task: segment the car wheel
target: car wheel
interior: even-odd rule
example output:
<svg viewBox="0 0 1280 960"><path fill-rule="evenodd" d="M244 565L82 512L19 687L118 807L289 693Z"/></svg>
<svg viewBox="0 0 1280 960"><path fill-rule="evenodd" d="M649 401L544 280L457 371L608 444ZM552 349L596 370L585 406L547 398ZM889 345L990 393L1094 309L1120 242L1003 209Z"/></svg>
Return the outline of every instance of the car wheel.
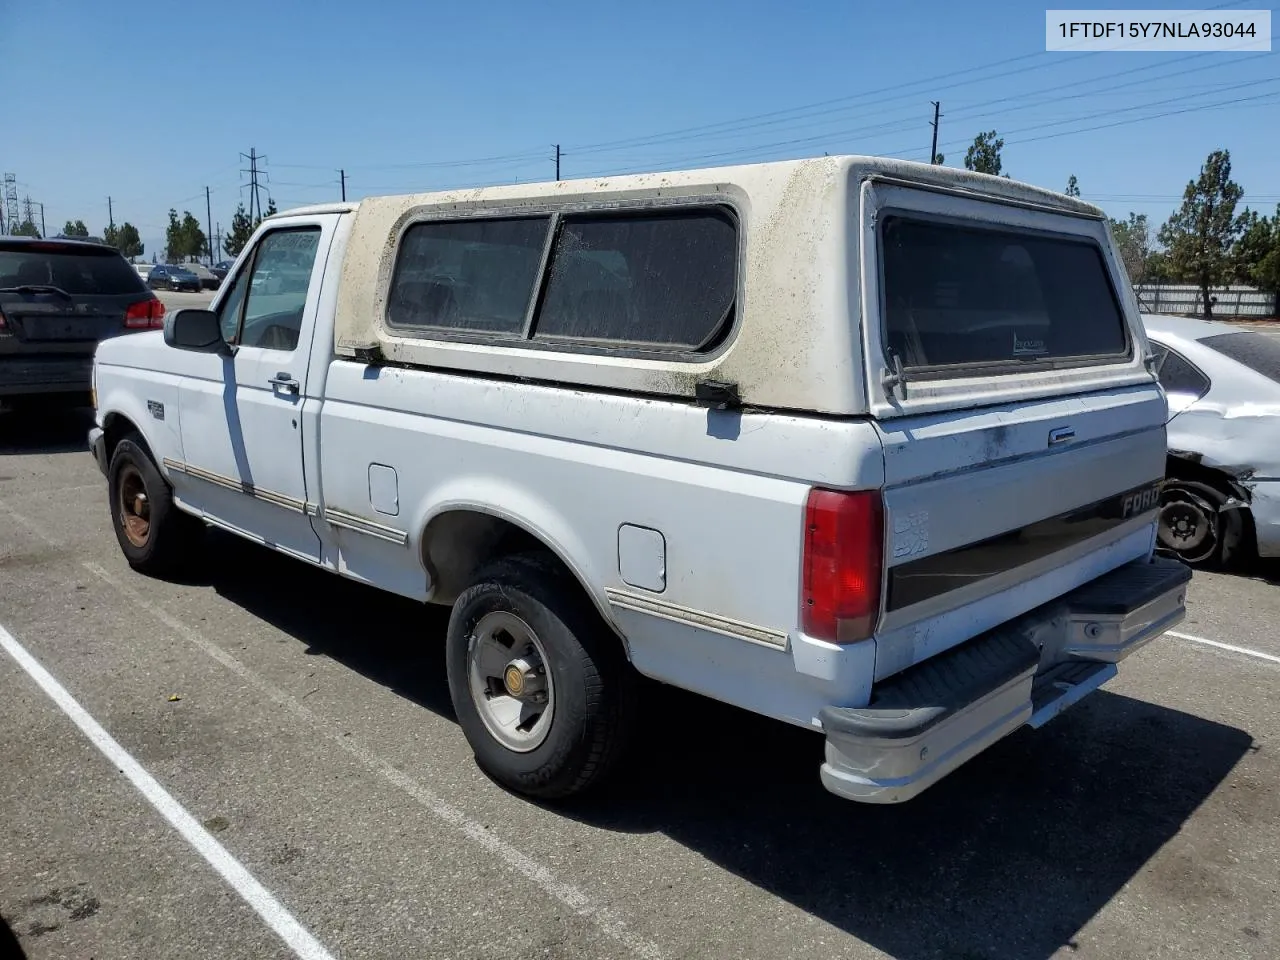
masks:
<svg viewBox="0 0 1280 960"><path fill-rule="evenodd" d="M179 571L189 556L195 539L204 529L199 521L180 511L173 503L171 491L148 454L135 439L122 439L113 451L108 471L110 507L114 527L120 547L130 565L138 571L155 576Z"/></svg>
<svg viewBox="0 0 1280 960"><path fill-rule="evenodd" d="M1221 567L1233 560L1242 541L1243 521L1240 509L1230 504L1230 496L1210 485L1190 480L1170 479L1166 483L1162 496L1158 525L1158 542L1163 549L1189 565L1200 567Z"/></svg>
<svg viewBox="0 0 1280 960"><path fill-rule="evenodd" d="M549 800L577 795L602 781L624 753L633 721L636 677L618 640L571 576L550 555L529 554L504 559L483 570L455 603L449 622L446 645L448 684L459 722L480 767L497 782L518 793Z"/></svg>

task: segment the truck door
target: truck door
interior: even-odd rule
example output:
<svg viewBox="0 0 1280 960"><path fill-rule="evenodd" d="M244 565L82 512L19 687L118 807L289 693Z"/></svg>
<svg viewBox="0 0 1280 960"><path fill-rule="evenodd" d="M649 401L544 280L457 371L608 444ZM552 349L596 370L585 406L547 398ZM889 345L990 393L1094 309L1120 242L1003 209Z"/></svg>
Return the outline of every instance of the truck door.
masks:
<svg viewBox="0 0 1280 960"><path fill-rule="evenodd" d="M200 376L185 376L180 387L180 417L184 462L169 465L177 496L211 520L288 553L319 562L321 544L311 524L316 496L307 489L303 460L303 408L307 399L307 374L325 265L339 215L330 214L286 219L264 231L227 281L216 307L225 339L236 348L232 357L207 356Z"/></svg>

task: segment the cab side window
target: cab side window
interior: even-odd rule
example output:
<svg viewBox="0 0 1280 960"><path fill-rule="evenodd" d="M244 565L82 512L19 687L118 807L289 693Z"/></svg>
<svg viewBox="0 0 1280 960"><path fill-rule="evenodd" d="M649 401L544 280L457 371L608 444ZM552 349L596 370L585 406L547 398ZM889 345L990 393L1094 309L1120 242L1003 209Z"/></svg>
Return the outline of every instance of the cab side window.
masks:
<svg viewBox="0 0 1280 960"><path fill-rule="evenodd" d="M246 347L291 351L297 347L311 276L315 263L321 231L319 226L277 230L265 235L257 245L248 264L237 275L231 289L220 310L220 322L226 342Z"/></svg>

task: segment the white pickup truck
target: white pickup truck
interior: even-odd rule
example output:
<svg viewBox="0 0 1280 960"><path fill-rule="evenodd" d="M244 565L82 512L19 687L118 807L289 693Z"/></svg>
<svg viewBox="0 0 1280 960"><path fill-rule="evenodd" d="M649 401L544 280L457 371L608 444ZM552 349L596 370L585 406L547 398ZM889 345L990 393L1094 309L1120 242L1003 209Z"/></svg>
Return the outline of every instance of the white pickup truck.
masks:
<svg viewBox="0 0 1280 960"><path fill-rule="evenodd" d="M996 177L885 159L833 157L728 168L367 199L278 213L261 224L209 309L176 311L159 331L103 342L93 365L97 418L89 443L107 478L119 545L135 569L157 572L188 557L206 524L225 529L333 573L424 602L453 605L446 640L450 695L479 764L504 785L532 796L565 797L595 784L624 754L628 730L641 721L637 673L816 731L827 741L822 783L853 801L903 802L1022 725L1039 726L1116 674L1117 662L1182 619L1189 568L1153 555L1159 488L1166 470L1166 400L1152 373L1150 349L1102 212L1077 200Z"/></svg>

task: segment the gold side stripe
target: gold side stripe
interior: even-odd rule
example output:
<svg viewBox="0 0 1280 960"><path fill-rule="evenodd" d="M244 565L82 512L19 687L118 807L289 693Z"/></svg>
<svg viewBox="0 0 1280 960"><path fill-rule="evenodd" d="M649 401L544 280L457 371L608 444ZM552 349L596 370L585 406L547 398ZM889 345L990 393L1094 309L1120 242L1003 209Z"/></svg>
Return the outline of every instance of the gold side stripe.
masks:
<svg viewBox="0 0 1280 960"><path fill-rule="evenodd" d="M371 521L356 515L326 507L320 516L331 525L394 543L401 546L406 544L409 536L407 532Z"/></svg>
<svg viewBox="0 0 1280 960"><path fill-rule="evenodd" d="M293 511L314 516L318 510L315 506L296 498L258 487L248 483L165 457L161 463L169 469L223 488L239 492L265 502Z"/></svg>
<svg viewBox="0 0 1280 960"><path fill-rule="evenodd" d="M611 602L619 607L660 617L671 621L712 631L732 638L763 645L775 649L785 649L789 640L786 633L682 606L671 602L614 588L607 588L606 593Z"/></svg>

